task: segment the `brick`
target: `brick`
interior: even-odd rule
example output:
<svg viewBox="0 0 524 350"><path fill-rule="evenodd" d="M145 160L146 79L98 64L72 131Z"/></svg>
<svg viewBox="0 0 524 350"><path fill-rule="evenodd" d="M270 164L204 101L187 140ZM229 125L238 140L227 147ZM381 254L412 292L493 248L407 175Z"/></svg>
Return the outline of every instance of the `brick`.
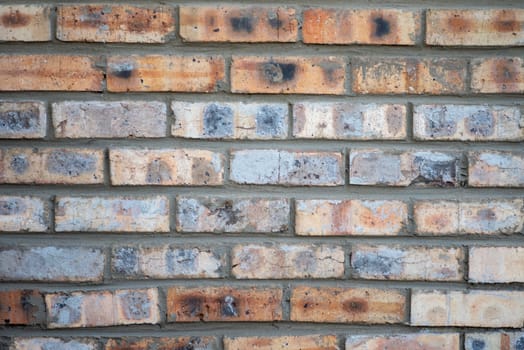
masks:
<svg viewBox="0 0 524 350"><path fill-rule="evenodd" d="M396 245L369 245L359 244L352 247L351 258L351 265L352 271L355 277L366 279L391 280L413 280L436 281L462 281L463 277L462 267L464 262L464 252L462 248L445 247L404 246Z"/></svg>
<svg viewBox="0 0 524 350"><path fill-rule="evenodd" d="M220 350L219 342L216 337L209 337L194 336L190 337L164 337L154 338L150 337L144 338L112 338L108 340L105 346L104 350L126 350L130 349L137 350L170 350L177 349Z"/></svg>
<svg viewBox="0 0 524 350"><path fill-rule="evenodd" d="M467 63L465 59L445 58L393 58L385 57L381 58L369 57L364 57L352 60L353 92L360 94L423 94L444 95L461 94L465 93L466 85Z"/></svg>
<svg viewBox="0 0 524 350"><path fill-rule="evenodd" d="M0 80L2 83L0 86L0 91L102 91L102 85L104 77L103 70L97 67L97 62L98 57L91 56L55 55L0 55Z"/></svg>
<svg viewBox="0 0 524 350"><path fill-rule="evenodd" d="M406 138L406 106L398 104L369 104L340 102L336 103L324 102L300 102L293 105L293 136L299 138L355 140L371 140L375 139L390 140L402 140Z"/></svg>
<svg viewBox="0 0 524 350"><path fill-rule="evenodd" d="M407 223L407 213L408 211L406 203L398 201L355 200L296 200L295 228L296 234L301 235L315 236L344 235L355 235L372 236L376 235L385 236L397 235L403 230Z"/></svg>
<svg viewBox="0 0 524 350"><path fill-rule="evenodd" d="M163 6L146 6L112 5L105 4L103 5L64 5L58 6L57 17L57 39L63 41L108 42L143 43L164 43L173 35L175 28L174 11L171 7Z"/></svg>
<svg viewBox="0 0 524 350"><path fill-rule="evenodd" d="M45 103L40 101L0 101L0 138L9 139L23 139L42 138L46 136L47 116Z"/></svg>
<svg viewBox="0 0 524 350"><path fill-rule="evenodd" d="M521 125L523 116L518 106L461 105L454 105L433 104L429 105L415 105L413 113L414 133L414 137L419 140L440 140L463 141L517 141L524 140L524 129Z"/></svg>
<svg viewBox="0 0 524 350"><path fill-rule="evenodd" d="M111 183L118 186L125 185L203 185L214 186L223 184L224 178L224 156L220 153L206 150L192 149L139 149L122 148L118 149L111 149L109 154L111 174Z"/></svg>
<svg viewBox="0 0 524 350"><path fill-rule="evenodd" d="M225 62L223 56L189 56L155 55L140 56L136 55L112 56L108 57L107 89L112 92L140 91L145 92L155 91L160 92L214 92L225 78Z"/></svg>
<svg viewBox="0 0 524 350"><path fill-rule="evenodd" d="M298 286L293 289L291 299L291 320L302 322L329 323L359 323L376 324L401 323L406 320L406 296L401 290L387 290L356 288L342 288L330 287L316 288L305 286Z"/></svg>
<svg viewBox="0 0 524 350"><path fill-rule="evenodd" d="M481 151L477 152L469 152L468 157L469 166L468 171L468 185L472 187L524 187L524 152L488 151Z"/></svg>
<svg viewBox="0 0 524 350"><path fill-rule="evenodd" d="M510 234L523 231L524 223L524 216L520 213L524 210L523 201L518 199L513 200L509 199L491 199L488 201L464 201L460 202L452 201L420 201L414 204L414 216L417 233L422 234L442 235L457 234Z"/></svg>
<svg viewBox="0 0 524 350"><path fill-rule="evenodd" d="M473 59L471 62L471 91L477 93L513 93L520 94L524 93L524 60L519 57L501 57L499 58L485 58Z"/></svg>
<svg viewBox="0 0 524 350"><path fill-rule="evenodd" d="M225 276L225 269L227 256L224 250L216 247L211 248L199 245L198 247L183 247L166 245L160 246L143 245L139 246L121 246L113 249L112 253L111 266L114 276L120 276L127 279L134 279L153 278L157 279L180 278L217 278Z"/></svg>
<svg viewBox="0 0 524 350"><path fill-rule="evenodd" d="M44 295L48 314L47 328L66 328L89 327L141 324L159 324L160 318L158 303L158 291L154 288L148 289L76 292L64 293L51 293Z"/></svg>
<svg viewBox="0 0 524 350"><path fill-rule="evenodd" d="M252 56L233 56L231 70L231 92L236 93L256 93L279 94L323 94L342 95L345 91L345 86L346 63L342 57L329 56L321 57L275 56L268 57Z"/></svg>
<svg viewBox="0 0 524 350"><path fill-rule="evenodd" d="M51 350L49 349L58 350L98 350L99 346L94 339L69 339L67 340L58 338L46 337L40 337L26 338L16 337L11 348L13 350Z"/></svg>
<svg viewBox="0 0 524 350"><path fill-rule="evenodd" d="M0 196L0 232L21 232L25 231L30 232L45 232L49 230L49 206L43 199L35 197L21 196Z"/></svg>
<svg viewBox="0 0 524 350"><path fill-rule="evenodd" d="M53 124L55 136L59 138L121 138L138 137L157 138L166 136L167 110L164 103L153 101L131 101L127 100L114 102L104 101L65 101L52 104L53 112Z"/></svg>
<svg viewBox="0 0 524 350"><path fill-rule="evenodd" d="M50 7L39 5L12 5L8 6L4 5L0 7L0 41L19 41L30 42L49 41L52 39L51 30Z"/></svg>
<svg viewBox="0 0 524 350"><path fill-rule="evenodd" d="M288 105L281 103L244 103L236 102L232 103L206 102L180 102L176 101L171 104L175 119L171 129L172 135L176 137L206 139L285 139L288 134Z"/></svg>
<svg viewBox="0 0 524 350"><path fill-rule="evenodd" d="M399 349L422 350L460 350L460 335L457 333L445 333L441 334L423 333L415 334L403 334L388 336L373 336L357 335L346 337L345 350L376 350L389 349L394 350Z"/></svg>
<svg viewBox="0 0 524 350"><path fill-rule="evenodd" d="M4 247L0 249L0 280L9 281L51 281L74 282L101 281L103 277L106 258L104 252L100 249L80 247L62 247L47 246L43 247L22 248L20 247L14 248L10 248Z"/></svg>
<svg viewBox="0 0 524 350"><path fill-rule="evenodd" d="M180 232L259 232L263 233L268 232L283 232L287 231L289 227L290 205L289 200L285 199L262 199L258 198L246 199L228 199L201 197L202 198L178 197L177 202L176 229Z"/></svg>
<svg viewBox="0 0 524 350"><path fill-rule="evenodd" d="M479 327L497 327L520 328L524 322L524 291L504 291L482 290L458 291L449 290L445 291L428 291L414 290L411 296L411 326L456 326Z"/></svg>
<svg viewBox="0 0 524 350"><path fill-rule="evenodd" d="M469 281L475 283L501 283L524 282L524 247L470 247L469 252Z"/></svg>
<svg viewBox="0 0 524 350"><path fill-rule="evenodd" d="M327 350L338 350L340 349L337 343L337 339L335 335L307 335L303 336L291 336L269 337L248 337L224 338L224 350L242 350L246 349L269 350L277 349L298 350L316 350L320 349Z"/></svg>
<svg viewBox="0 0 524 350"><path fill-rule="evenodd" d="M486 332L482 333L466 333L464 345L465 350L481 350L485 349L502 350L521 350L524 346L524 332Z"/></svg>
<svg viewBox="0 0 524 350"><path fill-rule="evenodd" d="M166 197L162 196L154 197L57 197L55 213L55 228L56 232L75 231L100 232L108 231L115 232L169 232L169 203Z"/></svg>
<svg viewBox="0 0 524 350"><path fill-rule="evenodd" d="M279 244L264 245L252 244L234 246L232 252L232 273L235 278L240 279L285 279L316 278L340 278L344 276L344 268L345 254L344 249L340 246L333 245Z"/></svg>
<svg viewBox="0 0 524 350"><path fill-rule="evenodd" d="M37 290L10 290L6 291L0 291L0 325L30 325L41 324L43 320L43 315L45 311L43 297Z"/></svg>
<svg viewBox="0 0 524 350"><path fill-rule="evenodd" d="M414 11L390 9L356 9L313 8L304 10L303 37L304 42L310 44L363 44L386 45L414 45L419 41L421 30L421 11Z"/></svg>
<svg viewBox="0 0 524 350"><path fill-rule="evenodd" d="M441 10L431 9L426 11L426 44L430 45L449 46L520 46L524 45L524 31L521 26L524 21L524 9L510 8L506 9L479 9Z"/></svg>
<svg viewBox="0 0 524 350"><path fill-rule="evenodd" d="M181 6L179 10L180 16L180 35L184 41L198 42L297 42L298 30L298 21L295 8L285 7L235 6Z"/></svg>
<svg viewBox="0 0 524 350"><path fill-rule="evenodd" d="M432 151L386 151L375 149L353 149L350 154L350 184L355 185L407 186L419 186L454 187L459 186L459 174L460 166L458 154Z"/></svg>
<svg viewBox="0 0 524 350"><path fill-rule="evenodd" d="M168 322L229 321L227 322L248 321L273 321L282 320L282 290L274 288L247 288L207 287L198 288L184 287L172 287L167 290L167 316Z"/></svg>
<svg viewBox="0 0 524 350"><path fill-rule="evenodd" d="M100 149L60 148L4 148L0 150L0 155L2 171L0 171L0 179L3 183L18 184L98 184L104 183L104 151Z"/></svg>
<svg viewBox="0 0 524 350"><path fill-rule="evenodd" d="M240 150L231 152L230 178L233 182L241 184L272 184L298 186L335 186L344 184L344 164L341 152L302 152L268 149L266 150Z"/></svg>

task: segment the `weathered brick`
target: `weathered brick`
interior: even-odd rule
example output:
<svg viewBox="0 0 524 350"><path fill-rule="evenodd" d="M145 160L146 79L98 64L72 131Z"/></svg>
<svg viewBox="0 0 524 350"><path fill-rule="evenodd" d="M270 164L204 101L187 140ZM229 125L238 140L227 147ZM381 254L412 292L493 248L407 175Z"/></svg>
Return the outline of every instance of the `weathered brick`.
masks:
<svg viewBox="0 0 524 350"><path fill-rule="evenodd" d="M99 350L99 347L95 339L67 339L69 340L49 337L44 337L24 338L18 337L14 339L13 346L9 349L16 350L86 350Z"/></svg>
<svg viewBox="0 0 524 350"><path fill-rule="evenodd" d="M524 347L524 332L485 332L483 333L466 333L464 345L465 350L522 350Z"/></svg>
<svg viewBox="0 0 524 350"><path fill-rule="evenodd" d="M524 187L524 152L488 151L481 151L477 152L469 152L468 157L469 166L468 169L468 185L474 187Z"/></svg>
<svg viewBox="0 0 524 350"><path fill-rule="evenodd" d="M236 93L247 93L294 94L298 93L307 94L330 94L339 95L344 94L345 90L344 86L346 70L346 63L342 57L329 56L323 57L277 56L266 57L255 56L233 56L231 70L231 92Z"/></svg>
<svg viewBox="0 0 524 350"><path fill-rule="evenodd" d="M352 247L351 262L352 272L356 277L366 279L393 280L417 280L440 281L462 281L463 277L462 266L464 262L464 252L462 248L444 247L436 247L388 245L367 245L359 244Z"/></svg>
<svg viewBox="0 0 524 350"><path fill-rule="evenodd" d="M524 60L520 57L502 57L498 58L483 58L473 59L471 63L471 88L473 92L480 93L515 93L520 94L524 93Z"/></svg>
<svg viewBox="0 0 524 350"><path fill-rule="evenodd" d="M470 247L469 252L469 281L476 283L499 283L524 282L524 247Z"/></svg>
<svg viewBox="0 0 524 350"><path fill-rule="evenodd" d="M399 201L353 200L296 200L295 230L298 235L322 236L326 235L378 235L382 236L393 235L398 235L404 228L407 223L407 213L408 211L406 203Z"/></svg>
<svg viewBox="0 0 524 350"><path fill-rule="evenodd" d="M463 94L466 88L465 83L467 71L467 63L465 59L451 58L386 58L365 57L352 60L353 92L360 94L432 94L436 95L449 94Z"/></svg>
<svg viewBox="0 0 524 350"><path fill-rule="evenodd" d="M477 9L441 10L431 9L426 12L426 44L430 45L449 46L508 46L512 45L517 46L524 45L524 31L521 26L524 21L524 9L510 8L506 9Z"/></svg>
<svg viewBox="0 0 524 350"><path fill-rule="evenodd" d="M222 185L224 180L224 156L220 153L206 150L192 149L137 149L124 148L120 149L110 149L111 184L117 185Z"/></svg>
<svg viewBox="0 0 524 350"><path fill-rule="evenodd" d="M80 247L61 247L48 246L44 247L22 248L9 248L5 247L0 249L0 280L17 281L57 281L72 282L101 281L103 277L106 258L104 252L100 249Z"/></svg>
<svg viewBox="0 0 524 350"><path fill-rule="evenodd" d="M170 337L152 338L153 337L141 338L132 338L128 337L124 338L112 338L108 340L105 346L104 350L171 350L177 349L213 350L220 350L219 343L216 337L209 337L193 336L191 337L178 337L174 338Z"/></svg>
<svg viewBox="0 0 524 350"><path fill-rule="evenodd" d="M364 44L387 45L415 45L419 40L421 29L421 11L416 11L389 9L356 9L313 8L304 10L303 37L304 42L310 44Z"/></svg>
<svg viewBox="0 0 524 350"><path fill-rule="evenodd" d="M225 76L225 62L223 56L184 56L162 55L151 55L145 56L129 55L127 56L111 56L107 58L108 63L107 86L108 90L113 92L142 91L146 92L151 91L200 92L214 92Z"/></svg>
<svg viewBox="0 0 524 350"><path fill-rule="evenodd" d="M394 350L398 349L423 350L460 350L460 335L457 333L444 333L440 334L422 333L416 334L403 334L388 336L371 336L353 335L346 338L345 350L378 350L389 349Z"/></svg>
<svg viewBox="0 0 524 350"><path fill-rule="evenodd" d="M100 101L69 101L53 103L53 124L55 136L61 138L113 138L146 137L157 138L166 136L167 111L164 103L152 101L131 101L127 100L118 102Z"/></svg>
<svg viewBox="0 0 524 350"><path fill-rule="evenodd" d="M524 223L524 217L522 214L524 207L523 200L517 199L491 199L487 201L420 201L414 204L414 216L417 233L422 234L442 235L455 234L510 234L523 231Z"/></svg>
<svg viewBox="0 0 524 350"><path fill-rule="evenodd" d="M154 288L148 289L125 290L107 291L96 291L61 293L51 293L44 295L48 314L48 328L65 328L88 327L141 324L157 324L160 320L160 316L158 304L158 291Z"/></svg>
<svg viewBox="0 0 524 350"><path fill-rule="evenodd" d="M97 4L98 5L62 5L58 7L57 16L57 38L62 41L110 42L143 43L162 43L167 41L175 29L174 9L166 6L141 6Z"/></svg>
<svg viewBox="0 0 524 350"><path fill-rule="evenodd" d="M282 320L282 290L274 288L247 288L207 287L200 288L182 287L172 287L167 290L167 314L168 322L230 321L273 321Z"/></svg>
<svg viewBox="0 0 524 350"><path fill-rule="evenodd" d="M323 323L363 323L374 324L401 323L406 320L406 297L404 292L400 290L387 290L356 288L344 288L330 287L316 288L305 286L301 286L293 288L291 299L291 321Z"/></svg>
<svg viewBox="0 0 524 350"><path fill-rule="evenodd" d="M456 153L429 151L386 151L375 149L353 149L350 154L350 184L355 185L409 186L411 185L420 186L430 186L447 187L459 185L459 157Z"/></svg>
<svg viewBox="0 0 524 350"><path fill-rule="evenodd" d="M230 171L230 177L232 181L241 184L272 184L302 186L335 186L344 184L344 168L342 154L339 152L300 152L269 149L265 150L258 150L244 150L232 151Z"/></svg>
<svg viewBox="0 0 524 350"><path fill-rule="evenodd" d="M232 252L232 273L235 278L240 279L282 279L315 278L340 278L344 276L344 268L345 254L344 249L340 246L333 245L279 244L264 245L252 244L234 246Z"/></svg>
<svg viewBox="0 0 524 350"><path fill-rule="evenodd" d="M503 327L520 328L524 323L524 291L504 291L482 290L458 291L449 290L445 291L428 291L414 290L411 296L411 325L418 326L456 326L479 327Z"/></svg>
<svg viewBox="0 0 524 350"><path fill-rule="evenodd" d="M12 5L8 6L4 5L0 6L0 41L23 41L27 42L48 41L52 40L51 30L50 7L34 4L36 5Z"/></svg>
<svg viewBox="0 0 524 350"><path fill-rule="evenodd" d="M340 349L337 343L337 339L335 335L307 335L303 336L291 336L269 337L248 337L224 338L224 350L242 350L246 349L269 350L279 349L294 350L317 350L321 349L326 350L338 350Z"/></svg>
<svg viewBox="0 0 524 350"><path fill-rule="evenodd" d="M42 138L46 136L47 116L44 102L36 101L0 101L0 138L11 139Z"/></svg>
<svg viewBox="0 0 524 350"><path fill-rule="evenodd" d="M104 77L102 69L98 68L96 63L97 57L91 56L41 55L0 55L0 87L0 91L102 91L102 84Z"/></svg>
<svg viewBox="0 0 524 350"><path fill-rule="evenodd" d="M199 245L198 247L160 246L143 245L141 246L121 246L113 249L112 254L111 265L113 273L117 276L121 276L128 279L145 278L165 279L170 278L217 278L225 276L225 269L227 256L224 250L216 247L210 248Z"/></svg>
<svg viewBox="0 0 524 350"><path fill-rule="evenodd" d="M55 230L59 232L72 231L102 232L106 231L119 232L169 232L169 203L166 197L162 196L154 197L57 197L55 215Z"/></svg>
<svg viewBox="0 0 524 350"><path fill-rule="evenodd" d="M15 231L42 232L46 232L49 228L49 207L43 199L35 197L20 196L0 196L0 232Z"/></svg>
<svg viewBox="0 0 524 350"><path fill-rule="evenodd" d="M414 106L413 117L414 138L421 140L442 140L465 141L517 141L524 140L524 128L520 126L521 121L523 117L520 110L517 106L460 105L430 104L432 105L418 105Z"/></svg>
<svg viewBox="0 0 524 350"><path fill-rule="evenodd" d="M232 199L210 198L200 198L178 197L177 202L176 229L180 232L283 232L288 230L289 225L290 205L288 199Z"/></svg>
<svg viewBox="0 0 524 350"><path fill-rule="evenodd" d="M0 291L0 325L30 325L41 324L43 320L43 315L45 310L44 306L43 297L38 290L9 290L7 291Z"/></svg>
<svg viewBox="0 0 524 350"><path fill-rule="evenodd" d="M0 179L3 183L20 184L99 184L104 182L104 152L100 149L60 148L4 148L0 150L1 166Z"/></svg>
<svg viewBox="0 0 524 350"><path fill-rule="evenodd" d="M287 137L288 131L288 105L281 103L243 103L237 102L233 103L205 102L180 102L176 101L171 104L175 119L171 130L173 136L187 138L218 139L282 139Z"/></svg>
<svg viewBox="0 0 524 350"><path fill-rule="evenodd" d="M180 35L184 41L210 42L297 42L298 22L295 9L286 7L234 6L181 6L179 10L180 14Z"/></svg>
<svg viewBox="0 0 524 350"><path fill-rule="evenodd" d="M339 102L335 103L323 102L302 102L293 104L293 136L297 138L367 140L377 139L392 140L401 140L406 138L406 106L398 104L370 104Z"/></svg>

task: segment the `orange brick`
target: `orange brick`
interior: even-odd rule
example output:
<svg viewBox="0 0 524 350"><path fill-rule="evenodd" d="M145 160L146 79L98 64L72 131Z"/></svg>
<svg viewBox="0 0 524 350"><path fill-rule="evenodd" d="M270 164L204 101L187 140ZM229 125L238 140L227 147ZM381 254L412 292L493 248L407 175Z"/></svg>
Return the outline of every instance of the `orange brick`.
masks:
<svg viewBox="0 0 524 350"><path fill-rule="evenodd" d="M42 198L23 196L0 196L0 232L16 231L19 232L25 231L30 232L46 232L49 228L49 206Z"/></svg>
<svg viewBox="0 0 524 350"><path fill-rule="evenodd" d="M0 8L0 41L23 41L28 42L49 41L52 39L51 30L50 7L39 5L13 5L9 6L3 5Z"/></svg>
<svg viewBox="0 0 524 350"><path fill-rule="evenodd" d="M34 350L57 349L80 350L99 350L99 346L96 340L83 338L71 339L63 339L48 337L30 337L26 338L16 337L11 348L13 350Z"/></svg>
<svg viewBox="0 0 524 350"><path fill-rule="evenodd" d="M166 6L153 6L143 7L124 5L60 5L57 11L57 39L64 41L111 42L142 43L165 43L175 30L174 21L174 9Z"/></svg>
<svg viewBox="0 0 524 350"><path fill-rule="evenodd" d="M293 42L297 40L298 28L298 22L295 9L283 7L234 6L181 6L179 10L180 14L180 35L184 41L211 42Z"/></svg>
<svg viewBox="0 0 524 350"><path fill-rule="evenodd" d="M471 84L472 91L478 93L524 93L524 60L520 57L507 57L505 58L481 58L472 60L471 65L472 69Z"/></svg>
<svg viewBox="0 0 524 350"><path fill-rule="evenodd" d="M187 56L157 55L141 56L131 55L129 56L108 56L108 65L107 84L108 90L114 92L137 91L167 91L190 92L214 92L225 77L225 62L222 56Z"/></svg>
<svg viewBox="0 0 524 350"><path fill-rule="evenodd" d="M274 56L270 57L250 56L233 56L231 71L231 91L235 93L276 93L331 94L340 95L345 93L344 85L346 70L346 63L342 57L304 57Z"/></svg>
<svg viewBox="0 0 524 350"><path fill-rule="evenodd" d="M284 350L339 350L336 336L332 335L308 335L304 336L292 336L270 337L250 337L224 338L224 350L243 350L247 349L268 350L280 349Z"/></svg>
<svg viewBox="0 0 524 350"><path fill-rule="evenodd" d="M102 91L102 84L104 76L102 70L96 66L96 57L90 56L41 55L0 55L0 87L0 91Z"/></svg>
<svg viewBox="0 0 524 350"><path fill-rule="evenodd" d="M223 184L224 158L222 154L206 150L184 149L163 149L159 150L141 149L111 149L110 154L111 181L112 185L219 185Z"/></svg>
<svg viewBox="0 0 524 350"><path fill-rule="evenodd" d="M291 299L291 320L302 322L329 323L363 323L374 324L401 323L406 320L406 294L400 290L388 290L353 288L336 288L332 287L316 288L303 286L293 288Z"/></svg>
<svg viewBox="0 0 524 350"><path fill-rule="evenodd" d="M468 169L468 185L474 187L524 187L524 152L488 151L482 151L478 152L469 152L468 157L469 166Z"/></svg>
<svg viewBox="0 0 524 350"><path fill-rule="evenodd" d="M43 321L42 317L45 311L43 297L37 290L10 290L6 291L0 291L0 325L30 325L39 324Z"/></svg>
<svg viewBox="0 0 524 350"><path fill-rule="evenodd" d="M346 339L345 350L382 350L386 349L397 350L405 349L414 350L460 350L460 334L456 333L445 333L443 334L405 334L389 336L364 336L358 335L350 336Z"/></svg>
<svg viewBox="0 0 524 350"><path fill-rule="evenodd" d="M304 10L303 37L304 43L322 44L365 44L388 45L415 45L419 40L421 29L420 20L420 11L414 11L390 9L357 9L359 10L315 8Z"/></svg>
<svg viewBox="0 0 524 350"><path fill-rule="evenodd" d="M192 288L188 287L172 287L167 290L167 314L168 322L226 321L275 321L282 320L282 290L273 288L241 288L215 287Z"/></svg>
<svg viewBox="0 0 524 350"><path fill-rule="evenodd" d="M51 184L101 184L104 180L103 169L104 171L104 155L103 150L97 149L91 150L87 149L61 148L5 148L0 150L1 167L3 170L0 174L0 180L4 183L20 184L24 183Z"/></svg>
<svg viewBox="0 0 524 350"><path fill-rule="evenodd" d="M431 9L426 12L426 44L430 45L449 46L508 46L512 45L519 46L524 45L524 31L521 26L524 21L524 9L513 8L509 9L487 9L469 10L465 9L455 10L441 10Z"/></svg>
<svg viewBox="0 0 524 350"><path fill-rule="evenodd" d="M127 337L123 338L112 338L108 340L105 346L104 350L168 350L181 349L215 350L219 350L219 342L217 338L213 337L206 337L194 336L192 337L179 337L173 338L169 337L153 338L152 337L142 338Z"/></svg>
<svg viewBox="0 0 524 350"><path fill-rule="evenodd" d="M467 62L463 59L435 58L429 59L405 58L384 58L366 57L354 60L352 67L353 81L352 87L354 92L358 94L432 94L436 95L449 94L464 94L466 87Z"/></svg>
<svg viewBox="0 0 524 350"><path fill-rule="evenodd" d="M469 250L469 281L475 283L501 283L524 282L524 247L471 247Z"/></svg>
<svg viewBox="0 0 524 350"><path fill-rule="evenodd" d="M416 232L420 234L429 234L440 235L455 234L459 232L459 224L460 220L459 215L459 203L452 201L420 201L415 203L414 208L414 219L416 226Z"/></svg>

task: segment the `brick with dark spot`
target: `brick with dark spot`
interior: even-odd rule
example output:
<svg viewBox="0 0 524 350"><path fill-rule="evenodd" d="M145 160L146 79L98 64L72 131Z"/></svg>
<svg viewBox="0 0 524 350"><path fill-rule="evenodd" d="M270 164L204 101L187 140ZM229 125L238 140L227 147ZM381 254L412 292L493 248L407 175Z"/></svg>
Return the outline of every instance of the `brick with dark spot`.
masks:
<svg viewBox="0 0 524 350"><path fill-rule="evenodd" d="M10 231L17 232L23 231L32 232L46 232L49 228L49 204L45 202L42 198L25 196L0 196L0 232L6 232Z"/></svg>
<svg viewBox="0 0 524 350"><path fill-rule="evenodd" d="M233 110L229 106L225 105L221 105L214 103L206 107L204 111L203 119L204 129L203 127L204 136L215 137L228 137L232 136L233 132Z"/></svg>
<svg viewBox="0 0 524 350"><path fill-rule="evenodd" d="M13 41L36 42L50 41L52 39L51 28L50 7L46 5L13 5L0 5L0 41Z"/></svg>
<svg viewBox="0 0 524 350"><path fill-rule="evenodd" d="M415 333L388 335L351 335L346 338L345 347L346 350L400 350L404 349L415 350L460 350L460 333L437 333L421 332Z"/></svg>
<svg viewBox="0 0 524 350"><path fill-rule="evenodd" d="M296 70L296 65L291 63L267 62L269 63L262 64L261 69L266 80L271 83L280 83L289 81L294 79Z"/></svg>
<svg viewBox="0 0 524 350"><path fill-rule="evenodd" d="M0 291L0 324L7 325L34 325L43 323L44 309L43 295L37 290L8 290L6 291Z"/></svg>
<svg viewBox="0 0 524 350"><path fill-rule="evenodd" d="M0 138L16 139L21 138L43 138L46 133L47 115L44 102L34 101L23 102L7 101L0 101Z"/></svg>
<svg viewBox="0 0 524 350"><path fill-rule="evenodd" d="M186 336L182 337L139 337L111 338L107 340L104 349L107 350L127 350L131 349L136 350L219 350L219 340L215 337Z"/></svg>
<svg viewBox="0 0 524 350"><path fill-rule="evenodd" d="M472 93L509 93L520 94L524 93L524 59L521 57L495 57L493 58L476 58L472 60L471 65L472 69L471 84Z"/></svg>

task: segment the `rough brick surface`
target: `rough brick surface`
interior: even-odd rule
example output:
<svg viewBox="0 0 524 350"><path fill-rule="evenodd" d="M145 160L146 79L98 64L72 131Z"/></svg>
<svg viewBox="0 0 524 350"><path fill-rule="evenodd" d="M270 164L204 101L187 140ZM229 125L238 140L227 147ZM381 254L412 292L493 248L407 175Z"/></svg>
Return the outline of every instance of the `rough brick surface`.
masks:
<svg viewBox="0 0 524 350"><path fill-rule="evenodd" d="M11 101L0 101L0 138L11 139L36 138L42 138L46 136L47 116L45 103L40 101L23 101L19 102Z"/></svg>
<svg viewBox="0 0 524 350"><path fill-rule="evenodd" d="M169 322L227 321L273 321L282 320L282 290L274 288L241 288L237 289L225 287L205 287L201 288L179 287L172 287L167 290L167 317Z"/></svg>
<svg viewBox="0 0 524 350"><path fill-rule="evenodd" d="M297 40L298 32L298 21L295 8L277 7L235 6L181 6L179 10L180 14L180 35L184 41L211 42L293 42Z"/></svg>
<svg viewBox="0 0 524 350"><path fill-rule="evenodd" d="M45 337L23 338L19 337L14 339L12 347L13 350L39 350L54 349L83 350L98 350L99 348L97 342L93 339L62 339L50 337Z"/></svg>
<svg viewBox="0 0 524 350"><path fill-rule="evenodd" d="M471 247L469 250L469 281L479 283L501 283L524 282L524 247Z"/></svg>
<svg viewBox="0 0 524 350"><path fill-rule="evenodd" d="M515 152L479 151L481 152L470 152L468 156L469 167L468 170L468 185L475 187L524 187L524 151Z"/></svg>
<svg viewBox="0 0 524 350"><path fill-rule="evenodd" d="M7 291L0 291L0 325L28 325L41 324L43 320L42 316L45 310L42 294L37 290L9 290Z"/></svg>
<svg viewBox="0 0 524 350"><path fill-rule="evenodd" d="M12 231L17 232L27 231L28 232L46 232L49 228L49 205L41 198L23 196L25 197L13 196L0 196L0 232Z"/></svg>
<svg viewBox="0 0 524 350"><path fill-rule="evenodd" d="M418 42L420 34L420 21L421 15L420 11L416 11L389 9L360 9L356 10L325 8L313 8L304 11L303 35L305 44L364 44L387 45L413 45Z"/></svg>
<svg viewBox="0 0 524 350"><path fill-rule="evenodd" d="M62 138L112 138L145 137L157 138L166 136L167 112L165 104L161 102L135 101L128 100L115 102L93 101L65 101L52 104L53 112L53 124L55 136Z"/></svg>
<svg viewBox="0 0 524 350"><path fill-rule="evenodd" d="M524 347L524 332L490 332L488 333L467 333L465 337L464 348L466 350L490 349L499 350L518 350Z"/></svg>
<svg viewBox="0 0 524 350"><path fill-rule="evenodd" d="M296 350L315 350L319 349L328 350L339 350L337 343L336 335L319 335L317 336L292 336L270 337L248 337L226 338L224 340L224 350L241 350L248 349L271 350L275 349Z"/></svg>
<svg viewBox="0 0 524 350"><path fill-rule="evenodd" d="M472 60L471 65L471 88L473 92L480 93L513 93L520 94L524 93L524 60L520 57L507 57L503 58L480 58Z"/></svg>
<svg viewBox="0 0 524 350"><path fill-rule="evenodd" d="M372 236L379 235L383 236L398 235L407 223L407 205L400 201L347 200L296 200L295 230L297 234L302 235L321 236L338 235L355 235Z"/></svg>
<svg viewBox="0 0 524 350"><path fill-rule="evenodd" d="M51 30L50 7L34 4L36 5L12 5L8 6L4 5L0 6L0 41L26 41L30 42L49 41L52 39Z"/></svg>
<svg viewBox="0 0 524 350"><path fill-rule="evenodd" d="M152 6L108 5L60 5L57 11L57 39L64 41L111 42L142 43L158 43L165 42L174 31L174 9L166 6Z"/></svg>
<svg viewBox="0 0 524 350"><path fill-rule="evenodd" d="M390 336L367 336L353 335L346 338L345 347L346 350L377 350L388 349L433 350L460 350L460 338L458 333L444 333L442 334L406 334Z"/></svg>
<svg viewBox="0 0 524 350"><path fill-rule="evenodd" d="M191 337L181 337L173 338L169 337L149 338L151 337L143 338L133 338L129 337L123 338L112 338L108 340L104 348L106 350L124 350L128 349L139 350L161 350L182 349L215 350L219 350L219 340L214 337L206 337L195 336Z"/></svg>

